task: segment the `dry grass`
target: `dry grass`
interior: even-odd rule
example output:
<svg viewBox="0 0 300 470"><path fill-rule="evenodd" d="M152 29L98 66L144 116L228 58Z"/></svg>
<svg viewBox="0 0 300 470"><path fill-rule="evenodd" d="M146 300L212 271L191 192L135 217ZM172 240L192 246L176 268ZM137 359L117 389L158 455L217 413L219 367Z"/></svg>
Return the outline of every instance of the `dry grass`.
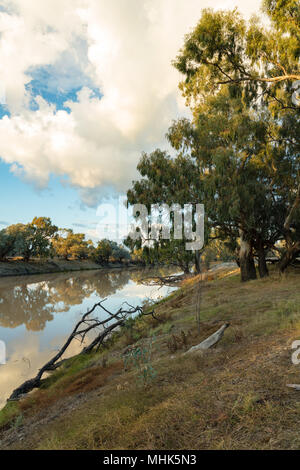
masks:
<svg viewBox="0 0 300 470"><path fill-rule="evenodd" d="M64 398L81 393L87 393L100 388L104 386L110 378L120 374L123 368L123 364L120 361L105 368L101 366L87 368L79 371L60 380L52 387L36 391L20 402L20 408L22 412L28 411L29 409L35 413L42 408L48 407L58 401Z"/></svg>
<svg viewBox="0 0 300 470"><path fill-rule="evenodd" d="M300 445L299 427L300 423L300 393L286 387L286 383L300 383L299 367L291 363L291 342L300 337L300 305L299 274L291 271L285 279L273 274L269 279L254 281L241 285L236 275L222 277L205 283L201 297L201 333L197 334L195 314L198 284L194 279L187 280L181 289L156 307L157 314L163 321L158 323L149 317L138 320L134 326L138 343L144 344L148 336L156 334L153 363L157 376L148 387L137 386L134 370L123 371L120 357L128 340L120 335L111 346L109 366L104 368L96 364L87 364L68 373L56 372L49 382L47 388L38 391L19 405L24 416L23 433L28 421L28 432L20 443L2 440L4 448L48 449L297 449ZM168 342L172 336L179 338L183 330L189 346L196 344L213 332L223 321L230 321L231 325L216 348L204 354L183 356L184 344L171 353ZM39 425L39 410L50 406L48 413L54 417L45 426ZM72 399L72 407L57 416L57 408L60 401L67 398ZM84 401L77 400L78 394L86 396ZM33 420L36 428L29 428Z"/></svg>

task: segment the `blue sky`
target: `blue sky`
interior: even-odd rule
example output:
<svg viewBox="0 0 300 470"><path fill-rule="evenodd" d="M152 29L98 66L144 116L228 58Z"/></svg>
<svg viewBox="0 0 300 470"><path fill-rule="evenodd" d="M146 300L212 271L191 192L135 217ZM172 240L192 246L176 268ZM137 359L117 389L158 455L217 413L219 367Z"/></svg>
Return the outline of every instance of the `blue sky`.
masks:
<svg viewBox="0 0 300 470"><path fill-rule="evenodd" d="M77 232L84 232L95 229L97 222L96 207L90 207L82 202L77 190L55 175L50 175L48 184L46 188L41 188L15 175L11 170L11 166L0 159L0 180L1 202L0 229L15 223L28 223L36 216L46 216L51 218L54 224L62 228L71 228ZM62 57L57 67L49 66L33 68L28 71L32 79L25 87L31 94L30 109L34 111L39 108L34 99L40 95L47 103L55 105L56 110L64 110L69 113L69 108L64 104L69 101L77 103L77 93L85 86L89 86L95 95L101 98L99 90L95 89L89 79L81 74L79 69L74 66L68 69L62 66L64 57ZM0 119L11 114L6 105L0 105Z"/></svg>
<svg viewBox="0 0 300 470"><path fill-rule="evenodd" d="M96 214L97 205L105 198L124 194L138 176L136 166L143 151L150 152L158 148L167 149L165 134L173 119L190 115L178 89L180 76L171 64L183 42L184 35L194 27L200 17L201 9L212 6L211 0L190 0L188 9L185 0L115 0L111 2L104 0L45 0L2 0L0 10L0 103L0 155L0 229L7 224L30 222L35 216L49 216L56 225L91 234L99 220ZM250 5L248 0L221 0L214 4L214 8L233 8L237 5L245 16L258 12L261 0L253 0Z"/></svg>
<svg viewBox="0 0 300 470"><path fill-rule="evenodd" d="M72 228L77 232L85 231L88 228L94 228L94 224L98 222L96 214L96 208L90 208L82 204L79 198L78 193L75 189L67 185L62 185L58 177L51 176L48 188L41 190L13 175L10 170L10 166L0 161L0 179L1 203L0 228L18 222L25 223L29 222L36 216L44 216L51 217L52 221L60 227L65 227Z"/></svg>

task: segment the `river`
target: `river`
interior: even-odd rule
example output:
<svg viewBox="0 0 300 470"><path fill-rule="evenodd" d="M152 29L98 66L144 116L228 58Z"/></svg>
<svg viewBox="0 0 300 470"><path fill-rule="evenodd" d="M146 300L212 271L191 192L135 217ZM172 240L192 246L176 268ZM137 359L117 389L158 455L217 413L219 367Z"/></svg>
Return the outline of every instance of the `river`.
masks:
<svg viewBox="0 0 300 470"><path fill-rule="evenodd" d="M26 380L35 376L39 368L51 358L60 348L72 330L75 324L85 312L101 299L107 298L104 305L111 311L115 311L124 300L135 306L141 305L144 300L148 298L155 300L165 296L175 289L170 287L151 287L141 284L138 280L153 275L172 274L173 270L121 270L85 271L80 272L0 278L0 340L6 344L6 363L0 366L0 409L5 405L6 400L14 389ZM79 342L74 340L64 357L68 357L80 352L81 346Z"/></svg>

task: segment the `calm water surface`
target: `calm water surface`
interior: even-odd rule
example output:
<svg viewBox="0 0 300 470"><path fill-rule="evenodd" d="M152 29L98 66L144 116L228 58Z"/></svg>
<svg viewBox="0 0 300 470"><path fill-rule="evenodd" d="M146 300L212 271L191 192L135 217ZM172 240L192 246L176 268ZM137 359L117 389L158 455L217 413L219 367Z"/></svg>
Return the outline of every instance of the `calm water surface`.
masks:
<svg viewBox="0 0 300 470"><path fill-rule="evenodd" d="M155 270L129 270L87 271L75 273L53 274L33 276L21 276L0 279L0 339L6 343L6 365L0 365L0 408L5 405L6 400L14 389L26 380L35 376L38 369L46 363L60 348L71 332L75 324L85 312L101 299L108 298L104 305L111 311L115 311L124 300L135 306L140 305L146 298L157 299L170 293L175 288L165 287L160 288L145 286L139 283L139 279L155 275L171 274L172 270ZM81 348L80 343L74 339L70 346L65 357L71 356L79 352Z"/></svg>

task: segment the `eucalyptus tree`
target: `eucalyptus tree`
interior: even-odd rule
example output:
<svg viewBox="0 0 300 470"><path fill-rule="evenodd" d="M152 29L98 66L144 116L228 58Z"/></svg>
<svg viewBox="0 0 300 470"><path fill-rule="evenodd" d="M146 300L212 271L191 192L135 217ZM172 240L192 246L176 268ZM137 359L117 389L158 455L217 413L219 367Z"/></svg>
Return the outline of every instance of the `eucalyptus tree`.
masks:
<svg viewBox="0 0 300 470"><path fill-rule="evenodd" d="M272 246L276 240L277 233L273 218L269 214L276 214L274 202L268 186L268 174L265 169L262 156L264 153L267 127L262 117L247 107L243 101L238 88L230 85L224 88L217 94L208 97L203 103L198 105L197 113L192 123L185 119L173 123L168 134L169 141L179 152L184 151L194 163L201 182L201 192L210 224L213 228L214 236L224 240L229 239L232 245L240 238L239 260L242 280L256 279L256 272L254 262L254 255L258 256L259 272L262 277L268 274L265 259L265 252L267 248Z"/></svg>
<svg viewBox="0 0 300 470"><path fill-rule="evenodd" d="M300 186L299 157L299 124L300 110L295 89L299 84L300 76L299 62L300 46L300 6L297 0L265 1L262 5L270 20L270 26L263 26L256 17L247 24L236 10L231 12L204 10L201 18L195 29L186 36L184 44L173 65L184 75L180 88L193 113L195 125L205 128L205 123L199 123L199 115L203 114L205 103L227 90L238 92L245 107L258 115L267 124L264 130L265 145L260 146L256 154L256 172L260 168L262 173L259 178L261 182L265 181L269 194L265 193L265 201L269 201L269 210L264 203L260 217L262 222L267 221L264 228L265 236L271 241L266 245L260 237L251 236L253 248L258 249L259 245L265 249L276 241L275 237L285 240L285 247L279 267L283 271L299 252L300 246L299 228ZM240 234L241 242L249 253L250 233L243 230ZM258 185L252 188L256 201L263 188ZM224 155L219 154L220 165L224 160ZM246 177L245 189L251 180ZM245 144L250 133L245 132ZM253 210L262 209L255 204ZM237 176L233 171L232 176ZM257 139L261 143L261 137Z"/></svg>
<svg viewBox="0 0 300 470"><path fill-rule="evenodd" d="M63 258L67 260L71 257L77 259L86 259L94 252L94 248L92 240L85 240L85 234L81 233L74 233L72 229L60 229L58 234L53 238L52 243L53 249L56 255Z"/></svg>
<svg viewBox="0 0 300 470"><path fill-rule="evenodd" d="M101 264L102 263L108 263L113 251L110 240L106 239L103 239L98 242L97 246L94 251L93 256L94 261Z"/></svg>
<svg viewBox="0 0 300 470"><path fill-rule="evenodd" d="M269 274L264 255L269 248L276 248L277 240L285 240L285 247L280 264L281 271L296 257L300 249L299 222L300 193L299 168L299 113L300 109L293 98L295 81L300 80L299 63L299 2L282 0L275 2L267 0L263 6L271 21L271 26L263 27L255 17L247 24L236 10L232 12L204 10L197 26L185 39L184 45L173 64L184 75L180 88L193 115L192 120L180 119L171 125L167 137L177 155L173 158L159 149L149 155L144 154L138 166L142 179L133 183L133 187L128 193L128 203L169 203L204 202L207 215L206 226L213 229L213 236L229 240L233 247L239 239L239 260L242 281L256 278L254 255L258 258L259 273L261 277Z"/></svg>
<svg viewBox="0 0 300 470"><path fill-rule="evenodd" d="M203 10L202 17L192 32L186 35L184 44L173 64L185 77L180 86L188 101L195 100L204 90L210 94L221 86L232 83L239 85L249 100L256 100L259 92L269 93L281 90L285 94L292 94L293 82L300 80L299 53L300 35L300 8L298 0L264 0L263 9L268 16L272 26L263 26L258 17L253 17L248 23L244 20L236 9L232 11L214 11L210 9Z"/></svg>
<svg viewBox="0 0 300 470"><path fill-rule="evenodd" d="M201 182L198 172L198 169L193 160L186 154L182 152L175 156L171 156L165 151L158 149L149 154L143 153L139 162L137 168L141 176L140 180L134 181L132 187L127 193L128 204L144 204L150 213L151 209L151 205L157 205L161 207L165 204L171 209L173 204L176 204L183 208L185 204L197 204L202 203ZM201 252L198 250L186 250L186 237L183 229L181 239L174 239L174 212L170 210L170 219L163 221L165 214L161 211L162 222L166 224L170 224L170 240L165 240L161 239L157 240L150 240L149 246L144 248L144 258L146 262L162 262L175 265L181 267L185 273L189 272L189 266L194 263L196 272L200 272L200 258ZM142 244L141 239L134 242L127 240L128 246L141 248ZM208 234L209 228L206 223L205 237Z"/></svg>
<svg viewBox="0 0 300 470"><path fill-rule="evenodd" d="M11 233L6 229L2 229L0 232L0 261L4 261L6 260L8 256L10 256L14 254L14 249L16 241L16 234Z"/></svg>
<svg viewBox="0 0 300 470"><path fill-rule="evenodd" d="M44 217L35 217L31 223L25 224L20 223L12 225L6 228L5 231L10 240L13 241L13 245L11 246L10 253L13 256L22 256L25 261L29 261L33 257L47 257L50 253L52 240L55 236L58 229L55 225L53 225L50 218Z"/></svg>

